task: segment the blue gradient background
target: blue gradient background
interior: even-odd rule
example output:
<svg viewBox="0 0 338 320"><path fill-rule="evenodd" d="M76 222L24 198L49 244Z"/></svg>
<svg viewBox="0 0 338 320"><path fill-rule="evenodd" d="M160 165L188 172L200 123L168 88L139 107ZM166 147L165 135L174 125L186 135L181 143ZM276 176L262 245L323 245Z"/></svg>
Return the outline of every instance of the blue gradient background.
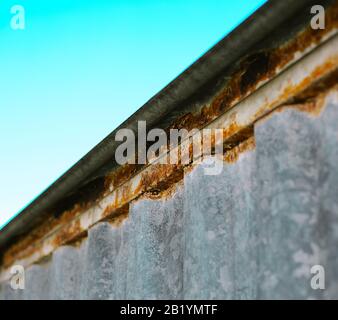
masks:
<svg viewBox="0 0 338 320"><path fill-rule="evenodd" d="M47 1L27 0L6 1L0 1L0 201L0 228L12 217L69 168L124 120L260 6L265 0L124 0L91 0L51 0ZM26 12L26 29L14 31L10 27L10 8L15 4L24 5Z"/></svg>

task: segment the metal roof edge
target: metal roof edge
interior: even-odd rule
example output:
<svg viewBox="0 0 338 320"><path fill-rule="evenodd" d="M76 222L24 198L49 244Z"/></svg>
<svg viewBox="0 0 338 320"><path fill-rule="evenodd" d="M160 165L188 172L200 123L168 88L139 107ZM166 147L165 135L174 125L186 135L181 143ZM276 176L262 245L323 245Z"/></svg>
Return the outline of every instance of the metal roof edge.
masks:
<svg viewBox="0 0 338 320"><path fill-rule="evenodd" d="M114 138L117 131L122 128L129 128L136 131L138 120L145 120L151 126L179 106L180 102L186 100L197 90L214 78L220 71L230 66L237 60L246 54L249 49L269 35L274 29L294 15L303 8L314 2L310 0L270 0L233 31L217 44L150 100L95 147L29 205L7 225L0 232L0 248L4 247L11 241L23 233L28 231L45 218L46 211L86 180L91 175L98 170L110 159L114 157L115 150L118 145Z"/></svg>

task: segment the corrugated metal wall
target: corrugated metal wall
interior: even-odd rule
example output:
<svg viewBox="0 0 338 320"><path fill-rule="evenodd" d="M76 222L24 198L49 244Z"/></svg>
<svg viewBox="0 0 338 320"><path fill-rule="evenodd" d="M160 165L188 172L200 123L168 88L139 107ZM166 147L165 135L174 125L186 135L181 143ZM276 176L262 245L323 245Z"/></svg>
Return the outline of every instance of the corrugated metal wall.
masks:
<svg viewBox="0 0 338 320"><path fill-rule="evenodd" d="M31 267L26 272L26 290L14 291L8 286L3 285L0 289L0 299L174 299L249 299L338 298L338 100L336 95L331 95L324 112L316 118L291 108L277 113L255 125L256 149L240 155L239 160L232 164L225 164L221 174L217 176L204 175L204 162L185 175L183 184L179 185L172 198L164 200L139 199L131 204L129 218L119 227L114 227L108 223L100 223L91 229L88 236L79 247L60 247L48 261ZM326 273L326 290L313 290L310 285L311 276L310 269L315 264L323 265Z"/></svg>

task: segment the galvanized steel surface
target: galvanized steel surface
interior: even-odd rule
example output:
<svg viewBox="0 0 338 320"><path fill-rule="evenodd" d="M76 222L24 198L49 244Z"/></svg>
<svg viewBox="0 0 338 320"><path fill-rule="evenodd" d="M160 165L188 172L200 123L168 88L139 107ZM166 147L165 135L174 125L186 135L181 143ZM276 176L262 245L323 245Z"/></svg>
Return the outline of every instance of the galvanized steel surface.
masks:
<svg viewBox="0 0 338 320"><path fill-rule="evenodd" d="M205 162L186 173L183 184L179 185L171 198L158 200L142 199L133 202L130 207L130 215L119 228L106 222L98 224L89 231L89 236L77 247L65 246L56 250L48 261L31 267L26 272L26 290L14 291L7 285L3 284L0 290L0 297L8 299L250 299L318 299L338 298L338 169L338 98L335 90L326 101L322 114L317 118L293 108L287 108L275 113L255 126L256 148L241 155L235 163L225 164L220 176L206 176L204 172ZM315 264L323 265L326 272L326 290L313 290L310 285L311 276L310 269Z"/></svg>

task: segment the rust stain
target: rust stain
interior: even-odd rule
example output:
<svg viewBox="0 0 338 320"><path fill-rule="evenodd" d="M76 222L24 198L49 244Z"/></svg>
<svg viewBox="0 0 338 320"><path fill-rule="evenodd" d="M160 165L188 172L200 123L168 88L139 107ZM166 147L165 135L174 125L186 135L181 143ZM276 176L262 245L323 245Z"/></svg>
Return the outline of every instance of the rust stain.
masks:
<svg viewBox="0 0 338 320"><path fill-rule="evenodd" d="M317 67L312 73L302 80L299 84L295 85L291 85L287 86L284 90L278 97L276 101L271 101L270 104L272 105L277 104L280 100L284 106L287 104L295 104L295 101L304 101L305 98L310 99L311 92L313 95L317 93L318 96L318 91L326 85L329 86L333 86L337 81L337 70L338 60L336 56L335 58L327 61L323 64ZM252 118L253 123L262 117L266 117L265 112L264 108L261 108ZM314 79L319 79L317 83L314 83ZM277 111L280 106L279 104ZM320 82L325 81L322 83Z"/></svg>
<svg viewBox="0 0 338 320"><path fill-rule="evenodd" d="M319 43L327 34L338 28L338 2L326 10L326 28L323 30L313 30L310 26L287 43L277 48L253 53L244 59L239 63L239 67L230 75L230 79L223 89L213 100L210 105L204 106L198 114L189 113L176 120L170 127L178 129L183 128L190 130L197 127L198 128L203 126L210 122L228 110L235 104L256 90L259 85L275 76L277 72L293 60L295 56L298 52L303 52L308 48Z"/></svg>
<svg viewBox="0 0 338 320"><path fill-rule="evenodd" d="M167 132L171 129L185 129L190 130L203 127L231 108L236 103L254 91L263 82L275 76L278 71L289 63L295 56L297 52L305 51L309 47L317 44L328 34L338 27L338 4L336 3L326 10L326 28L323 30L313 30L310 26L287 43L277 48L256 52L247 57L240 62L238 68L229 76L230 80L225 86L223 90L216 96L210 104L203 106L199 113L188 113L182 116L175 121L167 128ZM106 187L111 186L116 187L122 184L133 176L144 166L128 164L120 167L106 177ZM233 133L245 128L238 128L234 122L225 134L225 138Z"/></svg>
<svg viewBox="0 0 338 320"><path fill-rule="evenodd" d="M146 187L146 192L143 196L152 199L157 199L161 198L164 199L169 197L173 194L178 183L182 181L184 177L184 165L157 164L152 172L142 177L142 182Z"/></svg>
<svg viewBox="0 0 338 320"><path fill-rule="evenodd" d="M337 59L332 61L329 61L316 69L313 73L306 78L297 86L289 86L284 92L282 97L277 100L284 100L284 102L268 114L263 115L264 110L261 110L252 118L259 119L254 122L264 121L272 117L276 113L284 112L287 109L295 109L301 112L307 113L309 116L318 117L322 113L325 108L325 99L328 94L333 91L338 90L338 82L337 84L338 76L338 63ZM310 81L315 77L320 79L315 82ZM333 71L329 72L328 71L333 69Z"/></svg>
<svg viewBox="0 0 338 320"><path fill-rule="evenodd" d="M238 159L240 155L241 154L245 152L253 150L256 146L255 138L256 137L252 136L242 142L237 146L226 152L224 156L224 161L228 163L235 163Z"/></svg>
<svg viewBox="0 0 338 320"><path fill-rule="evenodd" d="M324 109L325 96L327 95L329 91L336 90L338 89L338 68L323 79L321 79L309 87L299 94L292 98L287 101L284 105L276 110L280 112L287 108L291 108L296 109L300 111L305 112L315 117L320 115Z"/></svg>
<svg viewBox="0 0 338 320"><path fill-rule="evenodd" d="M124 182L128 180L138 172L144 165L126 164L126 165L118 167L117 169L107 175L105 179L105 189L108 190L112 187L115 188L119 186Z"/></svg>
<svg viewBox="0 0 338 320"><path fill-rule="evenodd" d="M68 244L78 240L80 238L82 238L86 236L86 231L84 231L81 227L80 220L76 220L72 222L65 225L57 232L57 236L52 241L51 245L56 248L66 243Z"/></svg>
<svg viewBox="0 0 338 320"><path fill-rule="evenodd" d="M80 219L75 219L69 223L64 225L56 234L51 244L54 247L58 247L65 244L71 245L69 244L78 243L82 239L87 236L87 231L82 228ZM127 204L119 208L117 208L112 206L108 206L105 210L100 220L96 221L96 223L103 221L109 221L112 225L119 226L122 222L128 215L129 211L129 204Z"/></svg>
<svg viewBox="0 0 338 320"><path fill-rule="evenodd" d="M115 227L120 227L123 222L128 218L129 212L129 203L128 203L117 210L113 208L108 208L106 209L104 214L105 218L101 221L106 221L108 222Z"/></svg>
<svg viewBox="0 0 338 320"><path fill-rule="evenodd" d="M8 248L3 255L2 259L2 263L5 267L11 265L14 260L21 259L25 256L30 255L34 253L36 249L34 244L36 243L45 236L52 232L61 225L65 224L72 220L75 216L81 213L83 209L83 206L77 204L73 209L65 212L60 216L56 218L52 216L50 217L26 236L20 239Z"/></svg>

